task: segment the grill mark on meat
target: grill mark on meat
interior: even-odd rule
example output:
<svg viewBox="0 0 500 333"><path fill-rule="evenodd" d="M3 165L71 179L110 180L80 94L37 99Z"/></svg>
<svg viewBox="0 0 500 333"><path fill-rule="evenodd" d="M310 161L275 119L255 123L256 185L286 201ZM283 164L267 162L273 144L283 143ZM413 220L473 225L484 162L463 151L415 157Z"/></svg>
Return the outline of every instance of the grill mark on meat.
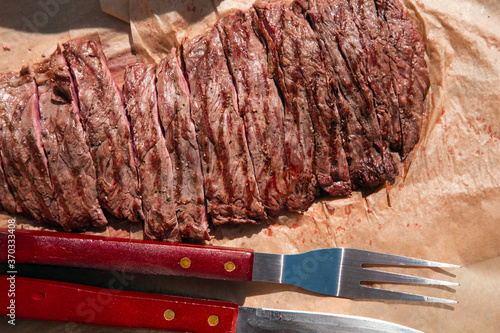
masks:
<svg viewBox="0 0 500 333"><path fill-rule="evenodd" d="M17 203L23 212L29 215L36 220L42 220L49 224L57 225L58 217L58 207L48 168L48 164L41 140L37 88L30 70L24 67L20 74L13 72L0 76L0 117L2 160L6 179Z"/></svg>
<svg viewBox="0 0 500 333"><path fill-rule="evenodd" d="M181 237L196 240L209 240L208 227L208 220L206 212L203 178L200 154L194 124L192 120L189 100L190 92L177 56L177 51L174 47L167 56L161 61L157 71L157 83L158 101L160 121L163 127L168 150L173 161L174 187L174 199L176 203L177 216Z"/></svg>
<svg viewBox="0 0 500 333"><path fill-rule="evenodd" d="M14 214L20 212L17 205L14 197L5 177L5 174L2 162L1 139L0 141L0 209L4 208L3 209L10 214Z"/></svg>
<svg viewBox="0 0 500 333"><path fill-rule="evenodd" d="M249 154L242 120L237 111L236 92L227 65L218 32L216 28L212 28L205 34L183 42L184 58L191 91L191 110L198 137L199 146L202 151L202 162L208 211L211 215L213 224L251 222L264 219L266 215L259 196L252 163Z"/></svg>
<svg viewBox="0 0 500 333"><path fill-rule="evenodd" d="M139 182L139 190L142 194L142 200L145 216L145 233L148 238L169 241L181 241L175 208L172 163L162 131L159 117L156 90L156 65L136 63L128 66L125 71L124 88L124 94L127 112L131 122L132 135L137 151Z"/></svg>
<svg viewBox="0 0 500 333"><path fill-rule="evenodd" d="M38 85L39 104L41 127L41 139L47 158L49 171L59 207L59 213L57 221L65 230L80 230L85 229L92 225L98 227L106 225L107 221L99 205L97 198L95 170L83 132L78 113L78 106L75 100L76 94L70 73L65 60L59 48L46 61L35 66L35 79Z"/></svg>
<svg viewBox="0 0 500 333"><path fill-rule="evenodd" d="M390 57L394 60L392 69L394 86L397 94L400 111L400 118L402 137L402 158L405 159L419 140L422 121L422 115L424 111L424 102L429 86L429 80L425 58L424 59L425 47L422 38L414 22L411 20L407 11L398 1L380 0L374 0L379 16L383 18L389 31L389 41L392 45L394 49Z"/></svg>
<svg viewBox="0 0 500 333"><path fill-rule="evenodd" d="M136 166L136 159L130 133L130 126L126 114L122 94L113 79L108 67L100 45L93 40L75 39L64 44L64 55L69 65L76 84L80 106L80 114L87 138L92 158L96 167L98 196L101 206L118 218L136 222L143 221L144 217L140 195L138 191L138 178Z"/></svg>
<svg viewBox="0 0 500 333"><path fill-rule="evenodd" d="M327 72L331 86L331 97L337 105L342 119L343 128L344 148L349 166L349 171L353 188L378 186L386 180L392 180L396 174L395 165L381 138L377 120L374 111L370 106L371 100L365 96L372 92L368 89L359 88L360 80L364 80L363 75L352 73L357 66L354 59L349 59L350 53L346 53L346 48L356 52L341 34L350 32L342 25L349 24L349 11L340 3L327 0L312 0L301 2L311 25L314 31L318 34L324 56ZM358 31L355 27L349 30Z"/></svg>
<svg viewBox="0 0 500 333"><path fill-rule="evenodd" d="M290 211L301 212L307 209L314 199L317 193L317 183L314 174L315 165L314 154L314 132L309 114L303 104L308 105L306 103L304 84L296 80L302 77L298 71L297 66L293 66L291 62L294 59L287 59L283 54L286 48L290 47L289 43L293 43L293 39L283 35L286 31L282 28L285 23L287 13L282 3L264 2L253 4L257 14L256 25L260 35L264 37L274 63L274 72L275 80L284 97L285 115L285 139L284 146L289 176L289 194L286 205ZM300 106L297 100L301 97L304 101ZM302 95L298 96L299 91Z"/></svg>
<svg viewBox="0 0 500 333"><path fill-rule="evenodd" d="M286 162L283 146L284 136L283 127L284 109L276 87L269 73L266 49L254 32L252 10L245 12L239 11L220 20L217 24L223 44L228 65L238 96L239 111L245 125L249 150L253 163L260 194L267 212L271 215L278 215L283 208L288 194L287 181Z"/></svg>

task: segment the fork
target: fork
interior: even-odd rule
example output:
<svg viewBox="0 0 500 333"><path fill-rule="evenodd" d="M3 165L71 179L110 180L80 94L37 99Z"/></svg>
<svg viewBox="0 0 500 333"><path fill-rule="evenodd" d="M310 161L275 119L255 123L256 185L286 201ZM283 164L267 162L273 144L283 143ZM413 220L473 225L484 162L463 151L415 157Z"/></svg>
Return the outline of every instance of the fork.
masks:
<svg viewBox="0 0 500 333"><path fill-rule="evenodd" d="M459 268L460 266L413 258L363 250L347 248L332 248L316 250L294 255L283 255L263 253L254 253L254 262L252 280L259 281L281 283L293 285L315 292L332 296L355 299L368 299L391 300L448 303L458 303L455 301L370 287L362 284L366 282L458 286L458 283L425 278L409 275L374 270L364 267L364 265L421 267Z"/></svg>
<svg viewBox="0 0 500 333"><path fill-rule="evenodd" d="M363 284L369 282L385 283L459 286L454 282L437 280L408 275L375 270L364 267L369 265L419 267L461 268L460 266L413 258L356 249L342 248L321 249L292 255L261 253L246 249L171 243L143 240L134 240L77 234L43 231L0 229L0 248L7 248L9 233L15 235L16 251L16 263L39 264L119 271L131 273L172 275L236 281L258 281L294 285L310 291L331 296L355 299L371 299L447 303L458 303L456 301L371 287ZM8 262L7 251L0 251L0 262Z"/></svg>

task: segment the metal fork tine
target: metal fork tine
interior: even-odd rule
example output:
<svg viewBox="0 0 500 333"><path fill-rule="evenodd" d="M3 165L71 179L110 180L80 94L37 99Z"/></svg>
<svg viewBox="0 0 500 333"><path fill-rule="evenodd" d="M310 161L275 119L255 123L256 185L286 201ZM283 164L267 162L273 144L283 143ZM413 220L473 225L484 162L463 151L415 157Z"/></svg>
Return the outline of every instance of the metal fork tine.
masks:
<svg viewBox="0 0 500 333"><path fill-rule="evenodd" d="M431 261L402 256L388 254L376 252L367 251L363 250L353 250L354 255L358 256L358 260L362 261L362 263L369 264L391 265L398 266L404 266L427 267L455 268L460 268L461 266Z"/></svg>
<svg viewBox="0 0 500 333"><path fill-rule="evenodd" d="M394 291L375 288L363 286L360 286L361 290L357 290L354 298L373 299L393 300L404 301L431 302L429 303L458 303L457 301L438 298L407 293Z"/></svg>
<svg viewBox="0 0 500 333"><path fill-rule="evenodd" d="M418 277L410 275L400 274L388 272L378 271L367 269L362 269L362 275L360 278L361 281L383 282L396 283L419 284L436 285L454 286L458 286L459 283L445 281Z"/></svg>

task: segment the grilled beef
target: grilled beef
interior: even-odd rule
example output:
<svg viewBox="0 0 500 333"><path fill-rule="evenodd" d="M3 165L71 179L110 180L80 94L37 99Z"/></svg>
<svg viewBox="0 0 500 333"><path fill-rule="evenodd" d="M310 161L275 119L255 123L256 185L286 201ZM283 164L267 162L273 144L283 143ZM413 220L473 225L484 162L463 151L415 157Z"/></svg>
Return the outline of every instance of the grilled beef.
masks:
<svg viewBox="0 0 500 333"><path fill-rule="evenodd" d="M157 239L173 241L179 241L180 237L175 208L173 188L173 177L172 162L169 155L159 120L157 98L155 85L156 73L156 65L136 63L128 66L125 73L124 94L128 115L130 119L134 143L137 150L137 156L139 180L139 189L142 194L142 199L145 215L145 234L151 239Z"/></svg>
<svg viewBox="0 0 500 333"><path fill-rule="evenodd" d="M360 52L364 63L366 71L365 76L373 95L374 106L378 119L382 139L386 141L389 146L393 151L400 152L402 147L401 144L401 128L399 118L399 110L397 97L392 82L391 61L390 52L393 46L388 43L389 30L387 30L383 21L377 14L374 1L362 0L349 0L348 3L353 14L354 23L359 31L361 43L363 48Z"/></svg>
<svg viewBox="0 0 500 333"><path fill-rule="evenodd" d="M209 239L208 230L208 221L205 203L203 179L200 156L195 128L192 120L189 99L189 89L181 68L175 47L160 63L157 70L157 88L159 113L169 152L172 160L173 168L174 199L180 232L182 238L198 240Z"/></svg>
<svg viewBox="0 0 500 333"><path fill-rule="evenodd" d="M11 189L17 203L23 212L36 220L43 220L47 223L57 225L59 210L58 204L50 176L47 159L42 146L38 102L37 86L29 69L25 68L19 73L12 73L3 74L0 78L0 124L1 133L0 137L2 152L2 162L7 182Z"/></svg>
<svg viewBox="0 0 500 333"><path fill-rule="evenodd" d="M284 145L289 175L289 183L290 189L287 201L287 208L292 211L302 212L311 204L317 194L316 179L314 174L315 164L314 146L315 142L314 131L310 114L305 81L301 74L298 55L294 53L293 40L293 30L288 30L287 23L293 23L290 11L285 11L285 4L278 2L271 3L263 2L254 5L258 16L255 20L257 30L267 46L274 70L273 74L284 100L285 116L284 128L285 132L285 138Z"/></svg>
<svg viewBox="0 0 500 333"><path fill-rule="evenodd" d="M116 85L106 64L106 60L99 43L91 40L77 39L64 43L64 55L70 67L76 83L79 101L81 118L92 158L96 169L98 198L102 207L118 218L138 222L144 219L141 200L138 190L138 182L135 158L130 133L130 125L127 119L121 91Z"/></svg>
<svg viewBox="0 0 500 333"><path fill-rule="evenodd" d="M429 86L429 80L425 58L425 46L417 27L410 18L406 10L398 0L375 0L377 14L386 24L388 32L388 41L393 47L390 51L392 76L394 89L398 97L398 104L399 108L402 138L402 155L405 159L419 140L422 122L422 115L424 111L424 102Z"/></svg>
<svg viewBox="0 0 500 333"><path fill-rule="evenodd" d="M190 97L192 117L194 122L202 155L202 163L208 212L212 215L213 224L249 222L253 223L266 217L257 186L253 167L248 150L244 124L238 112L237 96L227 64L219 34L216 28L212 28L205 34L183 42L184 59L191 93Z"/></svg>
<svg viewBox="0 0 500 333"><path fill-rule="evenodd" d="M18 207L5 177L5 173L3 169L1 156L2 154L0 148L0 209L3 209L9 213L14 214L18 212Z"/></svg>
<svg viewBox="0 0 500 333"><path fill-rule="evenodd" d="M331 97L337 105L342 119L343 126L342 131L344 138L344 148L349 166L349 172L354 187L370 187L377 186L387 180L392 180L398 172L386 145L382 139L373 102L373 95L366 80L364 63L360 56L361 45L359 32L353 21L352 14L345 1L337 0L310 0L300 2L307 9L306 14L312 27L319 37L324 61L331 88Z"/></svg>
<svg viewBox="0 0 500 333"><path fill-rule="evenodd" d="M73 82L65 60L59 49L44 62L36 66L35 77L38 88L41 135L41 140L46 155L53 188L56 195L58 210L57 222L66 230L80 230L85 229L91 225L99 227L108 224L97 199L96 182L96 174L80 120L76 94Z"/></svg>
<svg viewBox="0 0 500 333"><path fill-rule="evenodd" d="M351 190L347 163L340 135L340 117L334 104L328 104L328 91L327 78L321 56L321 51L315 34L297 6L281 2L266 2L257 2L255 5L261 24L274 44L278 54L278 61L283 77L282 89L286 105L288 100L289 107L287 111L294 115L294 123L299 129L299 133L307 133L306 126L311 133L302 140L305 158L304 170L309 171L311 166L306 162L309 154L313 153L312 170L318 184L328 193L335 196L344 196L350 194ZM315 146L310 146L312 139Z"/></svg>
<svg viewBox="0 0 500 333"><path fill-rule="evenodd" d="M256 178L263 204L270 215L277 215L284 208L288 194L288 171L284 149L284 109L268 65L266 49L253 30L253 17L252 12L243 12L239 11L220 20L217 25L221 36L229 68L237 91L239 112L244 121L249 149L255 171Z"/></svg>
<svg viewBox="0 0 500 333"><path fill-rule="evenodd" d="M110 72L100 45L92 40L73 40L65 44L63 54L58 50L46 61L34 67L35 73L26 67L19 73L0 74L0 207L11 213L22 212L33 218L71 230L104 225L106 220L100 206L118 218L145 222L145 233L149 238L171 241L208 239L208 217L215 224L257 222L280 213L284 208L296 212L305 211L322 190L333 196L347 196L352 189L377 186L394 179L398 171L392 156L398 153L405 160L419 139L425 99L429 85L422 38L407 12L397 0L306 0L282 1L260 0L249 10L236 12L222 19L206 33L183 42L181 58L174 48L159 65L134 64L127 67L124 87L129 121L121 93Z"/></svg>

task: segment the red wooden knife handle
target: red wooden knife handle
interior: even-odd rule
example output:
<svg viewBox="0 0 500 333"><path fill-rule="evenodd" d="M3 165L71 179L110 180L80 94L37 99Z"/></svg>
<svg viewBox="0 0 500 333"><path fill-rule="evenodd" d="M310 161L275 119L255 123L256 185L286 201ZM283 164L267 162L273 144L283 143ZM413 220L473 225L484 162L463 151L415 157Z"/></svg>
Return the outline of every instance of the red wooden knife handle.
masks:
<svg viewBox="0 0 500 333"><path fill-rule="evenodd" d="M69 322L98 325L143 328L150 328L179 331L202 332L235 332L238 310L238 305L234 303L196 299L155 294L98 288L75 284L19 277L12 278L4 275L0 275L0 289L2 293L0 300L0 315L7 316L7 321L16 318Z"/></svg>
<svg viewBox="0 0 500 333"><path fill-rule="evenodd" d="M15 237L15 263L25 263L40 264L86 268L104 270L111 270L135 273L173 275L239 281L252 281L253 252L250 250L219 247L169 243L155 241L123 239L106 237L45 231L16 229L14 233ZM0 229L0 261L7 262L9 229Z"/></svg>

